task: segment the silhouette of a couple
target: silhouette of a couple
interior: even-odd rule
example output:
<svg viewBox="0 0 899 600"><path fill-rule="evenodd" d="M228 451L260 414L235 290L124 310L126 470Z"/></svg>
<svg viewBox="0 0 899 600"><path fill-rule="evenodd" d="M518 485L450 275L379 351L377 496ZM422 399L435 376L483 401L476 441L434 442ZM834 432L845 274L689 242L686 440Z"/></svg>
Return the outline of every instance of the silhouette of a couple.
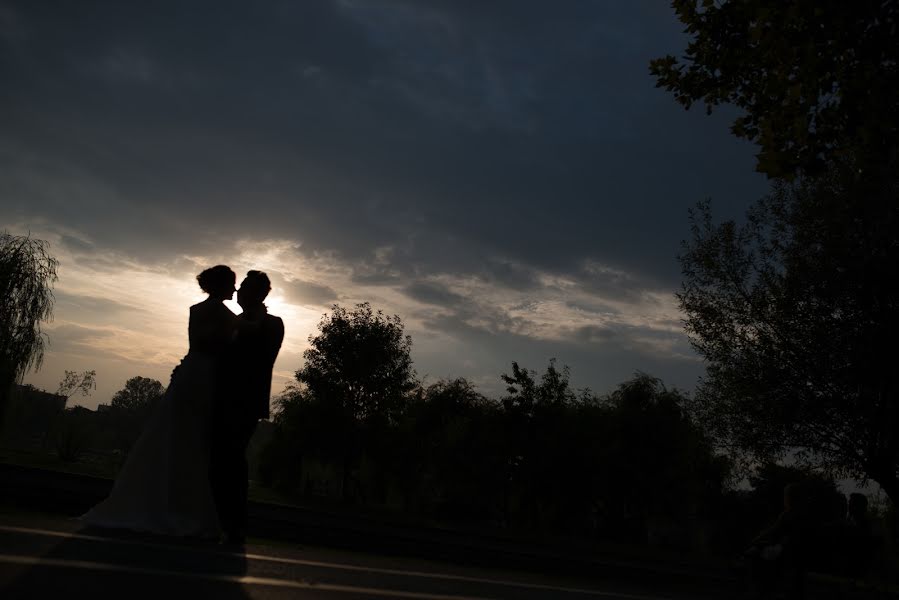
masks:
<svg viewBox="0 0 899 600"><path fill-rule="evenodd" d="M236 276L229 267L221 265L204 270L196 279L208 298L190 308L189 351L173 372L166 394L154 408L143 432L131 450L108 498L81 517L90 526L215 539L222 537L228 544L243 544L246 536L248 471L245 450L260 418L268 418L272 370L285 333L282 319L268 314L263 302L271 289L269 278L261 271L250 271L236 291ZM222 303L235 295L243 312L237 317Z"/></svg>

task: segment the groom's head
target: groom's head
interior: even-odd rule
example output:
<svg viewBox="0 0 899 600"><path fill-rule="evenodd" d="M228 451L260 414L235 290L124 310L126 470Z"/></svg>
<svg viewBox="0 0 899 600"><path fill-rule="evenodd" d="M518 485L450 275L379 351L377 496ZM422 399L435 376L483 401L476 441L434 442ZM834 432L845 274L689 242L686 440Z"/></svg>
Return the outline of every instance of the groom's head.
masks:
<svg viewBox="0 0 899 600"><path fill-rule="evenodd" d="M267 275L260 271L252 270L247 273L245 278L241 283L239 290L237 292L237 302L243 308L251 307L262 303L265 299L271 289L271 284Z"/></svg>

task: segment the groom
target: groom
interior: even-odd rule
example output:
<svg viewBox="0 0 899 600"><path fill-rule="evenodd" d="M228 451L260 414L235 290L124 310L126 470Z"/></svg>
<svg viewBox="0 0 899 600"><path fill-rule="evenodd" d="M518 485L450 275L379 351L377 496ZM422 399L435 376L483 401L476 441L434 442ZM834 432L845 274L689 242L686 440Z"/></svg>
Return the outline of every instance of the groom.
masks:
<svg viewBox="0 0 899 600"><path fill-rule="evenodd" d="M270 416L269 406L273 366L284 337L284 326L281 318L268 314L263 303L271 288L270 281L265 273L253 270L248 272L237 293L237 301L242 309L239 328L235 341L221 362L214 404L211 434L210 481L221 525L228 544L243 545L245 541L247 521L248 466L246 456L246 449L259 420Z"/></svg>

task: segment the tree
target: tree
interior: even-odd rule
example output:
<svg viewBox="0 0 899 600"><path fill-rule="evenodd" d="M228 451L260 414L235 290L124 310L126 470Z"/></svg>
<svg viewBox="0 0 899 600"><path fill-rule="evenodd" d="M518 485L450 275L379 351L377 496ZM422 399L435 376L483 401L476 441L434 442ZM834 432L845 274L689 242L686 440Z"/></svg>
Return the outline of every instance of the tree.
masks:
<svg viewBox="0 0 899 600"><path fill-rule="evenodd" d="M712 443L701 426L691 419L686 409L688 398L677 390L666 388L661 380L640 372L620 386L603 400L610 409L611 430L607 432L609 438L606 477L615 483L616 490L606 492L605 496L615 501L607 504L623 507L621 518L637 517L643 520L652 517L682 518L691 514L702 514L720 493L730 475L730 465L727 459L715 453Z"/></svg>
<svg viewBox="0 0 899 600"><path fill-rule="evenodd" d="M71 407L64 410L55 421L53 428L56 448L58 457L64 462L75 462L89 443L91 424L91 411L82 407ZM66 401L76 394L83 396L89 396L92 390L96 388L96 370L79 372L66 370L63 378L60 382L57 391L57 395L64 397Z"/></svg>
<svg viewBox="0 0 899 600"><path fill-rule="evenodd" d="M407 395L417 386L411 358L411 337L405 335L401 319L397 316L385 316L382 311L373 312L369 303L361 303L352 312L335 304L331 316L325 315L318 326L320 333L309 338L311 347L304 352L305 364L296 374L296 379L307 387L312 396L339 405L344 413L358 421L392 422L402 408Z"/></svg>
<svg viewBox="0 0 899 600"><path fill-rule="evenodd" d="M821 173L831 162L856 164L879 177L896 169L899 116L899 3L895 0L860 0L848 3L843 0L673 0L673 8L691 38L682 59L670 55L650 61L650 69L659 86L673 92L677 101L689 109L694 102L703 101L709 113L722 102L737 106L744 113L733 122L732 132L761 146L756 169L772 177Z"/></svg>
<svg viewBox="0 0 899 600"><path fill-rule="evenodd" d="M65 397L67 400L76 394L83 396L89 396L92 389L96 389L96 370L78 372L66 370L63 379L61 380L57 390L57 395Z"/></svg>
<svg viewBox="0 0 899 600"><path fill-rule="evenodd" d="M39 368L43 359L44 339L40 324L51 317L53 304L52 284L57 280L58 261L48 253L48 242L25 236L15 236L3 231L0 235L0 421L3 417L12 385L19 380L32 368Z"/></svg>
<svg viewBox="0 0 899 600"><path fill-rule="evenodd" d="M123 389L116 392L112 397L111 406L115 409L124 410L135 413L141 413L147 410L164 395L165 389L162 383L156 380L140 376L136 376L127 380Z"/></svg>
<svg viewBox="0 0 899 600"><path fill-rule="evenodd" d="M295 428L291 423L291 418L311 411L320 415L326 424L330 442L321 446L334 451L342 467L342 495L345 500L350 498L351 473L366 453L379 451L379 442L389 434L388 429L396 426L410 395L417 385L411 358L411 337L405 335L400 316L385 316L382 311L374 312L369 303L360 303L352 311L334 304L331 316L325 315L318 325L319 335L309 335L310 348L304 352L305 364L295 375L301 386L300 394L293 394L284 406L285 412L278 422L284 432Z"/></svg>
<svg viewBox="0 0 899 600"><path fill-rule="evenodd" d="M692 407L697 415L721 443L758 462L794 454L804 463L836 474L877 481L893 501L899 500L899 390L893 371L899 356L895 342L899 333L899 293L894 283L899 247L896 242L899 220L895 178L886 192L878 181L869 184L836 171L824 176L775 185L773 192L751 208L744 226L731 221L715 225L707 202L692 213L693 236L681 257L684 279L679 299L691 343L706 360L708 368Z"/></svg>
<svg viewBox="0 0 899 600"><path fill-rule="evenodd" d="M480 394L470 382L462 377L450 380L441 380L424 388L411 404L398 431L396 449L392 457L392 476L404 493L407 507L431 508L442 518L490 519L501 512L505 470L504 457L496 416L498 405Z"/></svg>
<svg viewBox="0 0 899 600"><path fill-rule="evenodd" d="M64 410L55 421L52 428L54 442L58 458L64 462L75 462L89 446L95 435L94 416L93 411L80 406L75 406Z"/></svg>
<svg viewBox="0 0 899 600"><path fill-rule="evenodd" d="M579 445L583 440L572 435L570 414L577 397L569 382L569 368L564 365L560 371L555 365L555 359L551 359L544 374L538 378L535 371L521 368L516 362L512 362L512 374L500 375L509 394L502 399L502 417L501 438L505 444L506 472L509 500L517 499L523 506L523 515L528 525L536 526L547 521L558 520L559 515L569 517L576 515L570 505L572 485L576 486L585 478L585 473L578 467L588 447Z"/></svg>
<svg viewBox="0 0 899 600"><path fill-rule="evenodd" d="M575 401L576 397L575 391L569 385L570 369L565 365L560 372L555 365L556 359L550 359L546 372L542 376L539 383L534 379L536 373L520 367L517 362L512 362L512 375L503 374L501 378L507 385L508 396L503 399L503 404L507 410L516 410L531 415L536 407L569 405Z"/></svg>
<svg viewBox="0 0 899 600"><path fill-rule="evenodd" d="M108 439L114 448L125 453L129 452L143 431L153 405L159 401L165 393L165 389L160 381L140 376L135 376L126 381L124 388L114 394L111 401L110 410L104 411L100 416L109 431Z"/></svg>
<svg viewBox="0 0 899 600"><path fill-rule="evenodd" d="M274 424L273 435L261 452L259 472L261 480L266 484L288 493L302 492L301 485L303 478L303 457L313 458L325 463L338 463L346 467L359 453L358 423L344 414L340 405L314 396L304 386L290 385L275 400L275 409L272 420ZM343 492L345 492L348 473L344 472Z"/></svg>

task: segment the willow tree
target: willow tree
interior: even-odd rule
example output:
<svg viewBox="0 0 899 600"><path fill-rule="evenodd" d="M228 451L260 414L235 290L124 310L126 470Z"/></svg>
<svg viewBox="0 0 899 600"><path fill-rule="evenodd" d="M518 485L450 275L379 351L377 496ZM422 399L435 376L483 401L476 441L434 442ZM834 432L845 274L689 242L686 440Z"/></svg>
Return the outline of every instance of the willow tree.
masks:
<svg viewBox="0 0 899 600"><path fill-rule="evenodd" d="M5 413L8 399L13 384L20 381L31 368L40 368L44 351L44 335L41 331L41 322L51 318L53 305L52 285L57 279L58 262L49 252L49 244L45 241L26 236L16 236L3 231L0 235L0 421Z"/></svg>

